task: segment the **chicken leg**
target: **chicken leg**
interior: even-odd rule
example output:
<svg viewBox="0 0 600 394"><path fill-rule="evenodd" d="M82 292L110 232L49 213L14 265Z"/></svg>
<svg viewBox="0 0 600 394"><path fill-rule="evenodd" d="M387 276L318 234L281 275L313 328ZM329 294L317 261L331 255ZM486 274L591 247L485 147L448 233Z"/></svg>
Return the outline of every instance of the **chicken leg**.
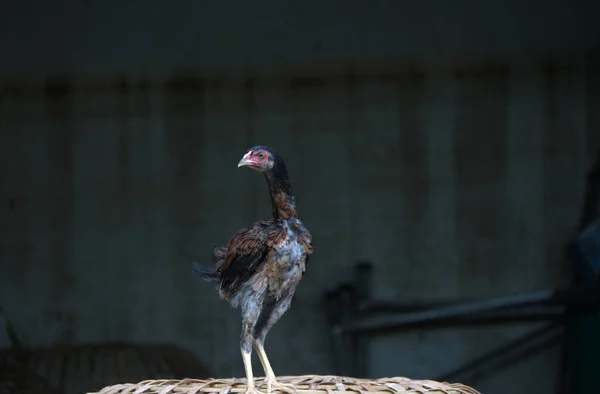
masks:
<svg viewBox="0 0 600 394"><path fill-rule="evenodd" d="M242 355L247 381L247 389L245 394L265 394L258 390L255 386L253 375L251 359L251 353L246 351L242 350Z"/></svg>
<svg viewBox="0 0 600 394"><path fill-rule="evenodd" d="M264 345L265 339L269 331L284 313L289 309L293 293L289 292L278 300L271 300L264 309L255 327L253 343L265 372L265 382L267 385L267 394L271 394L273 388L288 394L295 394L297 390L293 386L280 383L277 380L264 349Z"/></svg>
<svg viewBox="0 0 600 394"><path fill-rule="evenodd" d="M256 350L266 375L265 380L266 385L267 383L267 394L272 394L272 388L289 394L295 394L296 392L294 386L278 382L269 361L263 346L260 341L254 340L254 346Z"/></svg>
<svg viewBox="0 0 600 394"><path fill-rule="evenodd" d="M260 308L256 308L256 303L253 303L251 298L242 305L242 329L240 341L240 348L245 370L247 382L247 389L245 394L265 394L256 389L254 380L251 357L253 345L253 333L260 314Z"/></svg>

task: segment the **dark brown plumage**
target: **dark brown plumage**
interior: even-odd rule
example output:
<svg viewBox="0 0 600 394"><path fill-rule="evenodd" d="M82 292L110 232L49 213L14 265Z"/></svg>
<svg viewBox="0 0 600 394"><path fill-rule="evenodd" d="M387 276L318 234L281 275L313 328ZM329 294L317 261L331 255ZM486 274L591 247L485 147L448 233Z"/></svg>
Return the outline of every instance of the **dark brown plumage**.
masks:
<svg viewBox="0 0 600 394"><path fill-rule="evenodd" d="M230 302L233 307L241 306L242 320L242 329L240 345L248 382L248 394L259 393L254 385L251 361L252 346L256 349L266 374L267 394L274 388L289 392L295 392L285 385L278 383L264 350L265 338L270 329L289 308L296 288L306 268L309 256L312 252L312 236L299 219L291 186L283 159L272 149L265 146L255 146L244 155L238 166L246 166L263 173L267 181L273 209L273 217L265 221L258 221L238 231L230 240L226 247L215 247L212 257L213 267L209 270L194 262L193 268L205 279L217 282L220 297Z"/></svg>

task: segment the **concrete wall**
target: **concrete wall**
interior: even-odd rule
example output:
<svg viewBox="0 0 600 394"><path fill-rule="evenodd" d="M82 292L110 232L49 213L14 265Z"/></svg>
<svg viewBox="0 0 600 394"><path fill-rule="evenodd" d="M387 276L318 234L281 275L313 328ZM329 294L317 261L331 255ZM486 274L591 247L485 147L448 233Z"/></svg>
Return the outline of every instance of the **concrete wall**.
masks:
<svg viewBox="0 0 600 394"><path fill-rule="evenodd" d="M292 310L273 331L267 343L280 374L327 373L331 365L320 302L323 289L349 277L351 264L359 257L376 263L376 295L388 297L498 296L554 287L568 271L562 260L562 245L577 222L590 146L598 146L599 75L566 72L519 74L397 76L384 82L360 77L350 84L324 78L323 85L297 87L253 80L244 87L189 83L145 90L112 89L91 94L65 82L44 92L14 90L3 99L1 131L2 167L2 269L0 297L27 344L42 344L60 341L132 340L137 341L175 341L193 349L220 375L242 374L238 348L239 314L218 300L213 289L190 274L189 261L208 257L213 244L225 242L236 229L269 213L264 181L256 174L234 167L247 147L261 142L278 148L287 160L305 223L314 232L316 253ZM506 329L403 335L374 341L370 367L374 375L432 376L516 333ZM540 361L540 377L554 374L555 362L549 355Z"/></svg>
<svg viewBox="0 0 600 394"><path fill-rule="evenodd" d="M596 58L577 55L592 45L586 22L592 13L547 2L538 29L528 23L525 8L491 5L479 19L468 17L460 8L444 9L423 3L423 9L398 8L395 12L349 5L350 17L342 17L339 10L320 3L318 16L308 12L315 4L283 10L272 4L269 12L235 3L240 14L216 10L223 20L181 6L176 12L148 6L93 6L70 18L51 12L41 20L12 11L1 16L14 37L2 36L1 47L12 56L0 68L4 76L0 109L1 302L26 343L36 345L64 341L132 340L137 341L173 341L193 349L220 376L243 375L238 346L239 313L220 301L212 288L189 273L190 260L208 258L213 244L226 242L235 230L270 213L263 179L234 166L247 148L257 143L275 146L287 160L302 217L315 237L315 256L291 310L271 332L266 346L278 374L331 373L331 357L320 301L324 289L346 278L355 259L364 258L376 263L376 295L388 297L498 296L556 287L568 273L560 248L577 222L590 153L599 145L600 83ZM485 329L407 334L379 339L373 342L370 365L373 376L433 377L517 334L521 330ZM535 379L543 393L555 384L557 352L551 351L477 386L485 393L497 392L498 383L514 382L513 393L525 393L516 380ZM537 56L519 56L528 49L544 54L576 53L542 63ZM43 29L34 36L19 19ZM478 55L483 62L466 61L467 55ZM297 27L300 32L283 34L285 27ZM426 10L431 11L422 23L416 23ZM255 22L268 14L269 22ZM324 31L335 24L335 33Z"/></svg>
<svg viewBox="0 0 600 394"><path fill-rule="evenodd" d="M180 70L200 67L222 70L307 65L328 61L361 61L402 56L416 57L436 63L443 59L476 54L495 57L508 54L547 54L553 52L573 52L598 47L597 21L600 16L600 9L592 2L580 0L486 1L471 0L443 1L374 0L370 2L350 0L344 2L311 0L284 2L270 0L240 1L231 0L209 1L181 0L165 6L161 0L131 0L125 3L115 0L81 2L73 0L58 4L40 1L27 2L13 0L4 2L0 14L0 45L2 56L0 74L45 76L49 73L91 74L162 77Z"/></svg>

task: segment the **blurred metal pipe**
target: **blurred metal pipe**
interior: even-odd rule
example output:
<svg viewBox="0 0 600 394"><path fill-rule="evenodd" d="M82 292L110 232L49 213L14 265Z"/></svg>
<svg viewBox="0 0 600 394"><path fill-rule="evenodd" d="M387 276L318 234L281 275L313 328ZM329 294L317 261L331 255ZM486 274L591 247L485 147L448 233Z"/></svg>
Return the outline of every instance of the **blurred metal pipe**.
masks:
<svg viewBox="0 0 600 394"><path fill-rule="evenodd" d="M560 341L562 334L562 324L554 323L549 323L538 329L532 331L502 345L483 355L478 357L454 370L438 377L434 380L445 382L466 379L462 376L466 373L477 369L485 371L478 374L476 372L472 373L477 377L485 375L487 370L497 370L509 362L513 363L518 360L530 355L536 351L541 350ZM520 351L517 349L526 347Z"/></svg>
<svg viewBox="0 0 600 394"><path fill-rule="evenodd" d="M527 305L532 305L549 301L555 297L555 291L542 291L530 294L499 298L488 300L465 303L461 305L453 305L421 312L415 312L407 314L403 316L388 316L370 319L345 326L344 330L350 332L364 332L375 331L400 327L429 321L433 321L491 311L497 309L509 307L515 307Z"/></svg>
<svg viewBox="0 0 600 394"><path fill-rule="evenodd" d="M513 300L521 300L522 297L534 297L534 303L546 304L550 305L555 304L565 304L571 295L572 291L562 291L552 290L553 295L547 298L542 297L540 302L535 296L542 293L530 293L522 295L498 298L493 298L485 300L477 299L446 299L430 300L400 301L393 299L375 299L362 302L358 307L365 313L388 313L412 311L459 305L492 301ZM529 304L510 304L510 302L502 307L519 307L526 306Z"/></svg>
<svg viewBox="0 0 600 394"><path fill-rule="evenodd" d="M373 265L367 261L359 261L354 268L353 282L355 290L355 297L353 301L353 310L352 321L359 321L367 317L365 313L359 306L359 305L369 299L371 296ZM350 332L351 342L354 352L353 357L354 361L353 376L363 378L369 375L368 350L369 337L363 333L359 332Z"/></svg>
<svg viewBox="0 0 600 394"><path fill-rule="evenodd" d="M403 313L448 306L473 301L475 300L464 300L440 300L422 301L402 302L394 300L370 300L362 302L359 306L359 309L364 313L392 313L399 312Z"/></svg>
<svg viewBox="0 0 600 394"><path fill-rule="evenodd" d="M512 312L506 313L489 314L445 319L437 322L433 321L427 321L420 323L414 323L409 325L405 325L406 328L424 327L435 324L435 327L462 326L496 325L505 324L515 324L527 322L559 321L564 319L565 315L564 312L558 311L553 312L534 312L516 313Z"/></svg>

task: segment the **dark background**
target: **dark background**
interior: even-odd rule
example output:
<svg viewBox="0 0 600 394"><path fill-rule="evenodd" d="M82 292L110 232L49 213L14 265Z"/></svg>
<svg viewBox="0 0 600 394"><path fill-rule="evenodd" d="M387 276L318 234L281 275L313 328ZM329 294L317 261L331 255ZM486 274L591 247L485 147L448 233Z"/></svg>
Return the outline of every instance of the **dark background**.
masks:
<svg viewBox="0 0 600 394"><path fill-rule="evenodd" d="M564 246L575 233L585 189L586 174L600 142L600 76L596 6L582 2L534 1L403 1L287 2L265 1L68 1L62 2L4 2L0 7L0 305L26 347L118 341L137 343L173 343L193 352L215 377L244 376L239 349L240 316L189 270L192 259L208 262L213 244L224 244L236 230L271 213L264 179L235 165L249 147L262 143L277 149L286 160L303 221L313 234L315 252L291 309L268 336L266 348L277 374L336 374L323 305L324 291L351 277L354 263L361 258L374 263L373 296L412 300L466 297L500 297L567 285L572 271L564 256ZM421 330L378 336L371 341L367 361L370 377L399 376L433 378L533 327L534 323L515 326ZM555 391L561 348L555 346L473 385L484 393L530 393L520 381L535 381L537 393ZM255 359L256 375L263 376Z"/></svg>

